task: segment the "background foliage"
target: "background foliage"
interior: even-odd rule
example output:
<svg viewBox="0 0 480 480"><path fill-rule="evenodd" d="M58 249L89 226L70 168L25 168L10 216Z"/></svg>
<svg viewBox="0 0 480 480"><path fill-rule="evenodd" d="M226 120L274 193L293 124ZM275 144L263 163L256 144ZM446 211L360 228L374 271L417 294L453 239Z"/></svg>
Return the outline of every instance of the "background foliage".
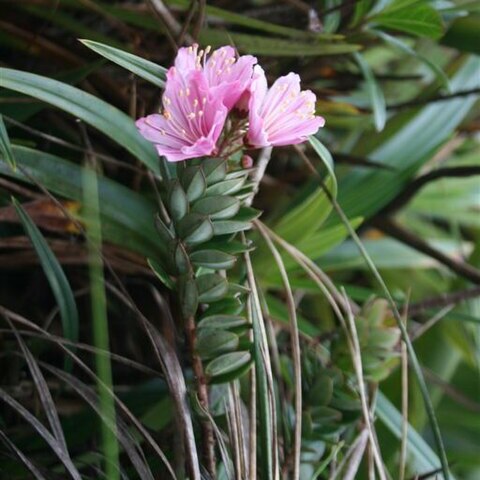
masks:
<svg viewBox="0 0 480 480"><path fill-rule="evenodd" d="M296 478L296 459L301 459L300 478L479 478L480 386L480 191L479 180L480 4L475 1L366 0L356 1L184 1L0 0L0 40L0 478L38 478L208 478L201 439L201 424L213 422L219 478ZM208 372L230 382L210 385L210 412L204 412L194 393L190 360L164 264L165 245L155 228L160 176L168 174L151 146L138 135L132 120L158 109L165 70L172 62L177 46L196 39L203 45L233 44L242 53L257 54L271 79L293 70L301 74L303 86L317 93L317 113L326 117L326 127L308 145L274 150L252 206L265 212L246 237L256 246L234 272L237 283L222 306L238 316L221 337L202 339L203 356L214 365ZM238 313L250 290L253 294L245 312L253 326L248 332ZM301 445L295 441L295 407L303 412ZM253 358L257 391L245 369ZM247 248L236 242L227 254L242 254ZM269 151L261 153L256 165L266 165ZM249 210L245 222L256 216ZM255 430L248 421L257 418Z"/></svg>

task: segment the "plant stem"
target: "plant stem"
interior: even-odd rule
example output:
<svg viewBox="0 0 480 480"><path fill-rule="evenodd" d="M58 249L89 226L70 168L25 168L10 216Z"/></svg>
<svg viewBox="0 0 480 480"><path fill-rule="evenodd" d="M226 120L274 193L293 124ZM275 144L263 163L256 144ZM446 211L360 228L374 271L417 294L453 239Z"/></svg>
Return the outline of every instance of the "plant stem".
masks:
<svg viewBox="0 0 480 480"><path fill-rule="evenodd" d="M185 328L187 341L191 356L193 371L196 379L198 400L203 409L208 412L209 408L208 392L207 383L201 358L196 352L196 328L194 316L190 316L185 319ZM213 430L211 423L208 419L202 420L203 442L203 454L207 469L212 479L216 479L216 473L215 446Z"/></svg>

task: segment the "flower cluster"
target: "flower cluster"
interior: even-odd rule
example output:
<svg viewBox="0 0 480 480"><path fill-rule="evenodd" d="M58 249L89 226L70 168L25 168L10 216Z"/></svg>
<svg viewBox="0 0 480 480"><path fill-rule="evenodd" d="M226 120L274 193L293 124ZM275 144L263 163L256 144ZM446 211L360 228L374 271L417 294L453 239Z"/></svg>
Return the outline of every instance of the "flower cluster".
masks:
<svg viewBox="0 0 480 480"><path fill-rule="evenodd" d="M198 51L198 45L179 49L174 65L168 70L166 86L162 101L163 106L162 113L149 115L138 120L136 124L141 134L155 145L158 153L172 162L205 156L224 156L237 145L253 148L296 144L304 141L324 125L324 118L315 115L315 95L310 91L301 91L299 76L292 73L277 79L269 89L264 71L258 64L255 57L248 55L237 57L233 48L228 46L222 47L210 53L210 48Z"/></svg>

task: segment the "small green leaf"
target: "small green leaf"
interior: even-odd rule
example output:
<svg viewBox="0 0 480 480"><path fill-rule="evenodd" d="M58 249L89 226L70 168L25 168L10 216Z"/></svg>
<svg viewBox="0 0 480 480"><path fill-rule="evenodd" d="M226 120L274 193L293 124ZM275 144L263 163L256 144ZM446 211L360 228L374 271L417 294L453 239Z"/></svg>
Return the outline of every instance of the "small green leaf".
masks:
<svg viewBox="0 0 480 480"><path fill-rule="evenodd" d="M206 190L207 195L211 196L216 195L220 195L220 196L232 194L240 190L243 186L245 182L245 178L234 178L236 179L226 180L222 181L209 186Z"/></svg>
<svg viewBox="0 0 480 480"><path fill-rule="evenodd" d="M0 153L10 166L15 170L16 166L15 158L12 151L10 142L6 128L3 119L3 117L0 113Z"/></svg>
<svg viewBox="0 0 480 480"><path fill-rule="evenodd" d="M20 204L13 198L13 204L25 230L38 256L43 269L58 305L62 322L63 333L65 338L73 342L78 342L79 323L77 307L73 293L63 270L40 231Z"/></svg>
<svg viewBox="0 0 480 480"><path fill-rule="evenodd" d="M177 286L178 295L180 303L180 307L184 318L193 316L196 312L198 307L198 292L196 283L194 279L188 276L183 276L179 278Z"/></svg>
<svg viewBox="0 0 480 480"><path fill-rule="evenodd" d="M227 173L227 164L226 160L221 159L217 158L209 158L202 161L202 168L204 172L208 186L223 180Z"/></svg>
<svg viewBox="0 0 480 480"><path fill-rule="evenodd" d="M216 195L201 198L192 206L192 211L205 215L209 215L212 220L221 219L227 219L236 215L240 208L240 201L234 197Z"/></svg>
<svg viewBox="0 0 480 480"><path fill-rule="evenodd" d="M216 315L238 315L244 310L244 306L242 302L239 298L227 298L210 305L205 311L201 319Z"/></svg>
<svg viewBox="0 0 480 480"><path fill-rule="evenodd" d="M171 215L174 221L178 221L186 215L188 211L188 200L184 190L180 184L178 180L173 180L170 186L168 196L168 204Z"/></svg>
<svg viewBox="0 0 480 480"><path fill-rule="evenodd" d="M164 285L171 290L174 288L174 284L172 280L160 264L160 263L153 259L148 259L147 261L150 267L155 274Z"/></svg>
<svg viewBox="0 0 480 480"><path fill-rule="evenodd" d="M205 372L208 376L213 377L223 376L234 372L241 369L250 363L251 359L251 355L250 352L245 351L243 352L234 352L225 354L218 357L211 361L206 367Z"/></svg>
<svg viewBox="0 0 480 480"><path fill-rule="evenodd" d="M155 218L155 226L158 233L162 242L166 245L168 245L175 238L174 235L170 229L165 224L158 214Z"/></svg>
<svg viewBox="0 0 480 480"><path fill-rule="evenodd" d="M198 328L227 329L242 327L249 324L247 320L243 317L238 315L216 314L218 315L211 315L203 318L198 324Z"/></svg>
<svg viewBox="0 0 480 480"><path fill-rule="evenodd" d="M178 233L187 245L193 246L207 241L213 236L214 232L212 223L208 217L195 213L190 213L181 220L178 225Z"/></svg>
<svg viewBox="0 0 480 480"><path fill-rule="evenodd" d="M183 274L187 273L191 271L191 267L189 258L186 250L182 242L178 242L175 247L174 254L175 265L179 273Z"/></svg>
<svg viewBox="0 0 480 480"><path fill-rule="evenodd" d="M239 337L235 333L219 329L199 329L199 333L197 338L196 349L202 358L205 359L211 358L223 353L234 351L238 348L239 342Z"/></svg>
<svg viewBox="0 0 480 480"><path fill-rule="evenodd" d="M166 69L152 62L122 50L97 42L91 40L81 39L80 41L86 46L102 56L141 77L153 84L161 88L164 88L166 79Z"/></svg>
<svg viewBox="0 0 480 480"><path fill-rule="evenodd" d="M252 223L247 221L225 220L218 220L213 222L214 235L224 235L236 233L243 231L248 230L252 228Z"/></svg>
<svg viewBox="0 0 480 480"><path fill-rule="evenodd" d="M387 117L386 102L382 91L378 84L370 67L363 57L363 56L358 53L354 53L353 55L361 70L365 80L373 111L376 130L379 132L383 130L386 122Z"/></svg>
<svg viewBox="0 0 480 480"><path fill-rule="evenodd" d="M223 277L217 274L212 273L199 276L196 280L197 285L199 302L204 303L208 303L215 302L222 299L228 291L228 284L227 280Z"/></svg>
<svg viewBox="0 0 480 480"><path fill-rule="evenodd" d="M192 262L195 266L199 266L218 270L223 269L227 269L231 268L235 265L236 261L236 257L227 253L217 250L200 250L194 252L190 254L190 258Z"/></svg>
<svg viewBox="0 0 480 480"><path fill-rule="evenodd" d="M185 190L188 199L191 203L196 200L202 196L205 192L206 188L206 181L205 176L201 168L197 166L192 166L184 169L181 176L182 184Z"/></svg>

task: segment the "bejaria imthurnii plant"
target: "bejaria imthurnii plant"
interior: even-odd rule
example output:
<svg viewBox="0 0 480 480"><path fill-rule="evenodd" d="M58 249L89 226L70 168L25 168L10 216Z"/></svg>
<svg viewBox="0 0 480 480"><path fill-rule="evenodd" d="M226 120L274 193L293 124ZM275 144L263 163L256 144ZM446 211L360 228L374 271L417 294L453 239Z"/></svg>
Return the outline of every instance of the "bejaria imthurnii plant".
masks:
<svg viewBox="0 0 480 480"><path fill-rule="evenodd" d="M233 48L225 46L210 53L210 49L200 50L195 46L179 49L174 65L168 70L162 111L139 119L136 124L141 134L155 145L158 154L177 166L171 178L162 178L163 197L165 208L157 217L157 228L163 248L165 270L152 260L151 265L175 295L192 357L192 365L197 382L198 399L204 409L209 409L207 383L228 381L244 373L251 365L251 348L247 335L250 325L245 317L244 304L249 292L240 256L253 247L239 235L252 227L252 221L261 213L245 204L252 194L252 183L247 182L255 161L244 151L267 147L300 144L324 125L324 118L315 115L315 95L310 91L301 91L299 75L292 73L277 79L269 89L264 72L253 56L236 56ZM204 425L204 444L208 471L214 472L212 428L207 421Z"/></svg>

